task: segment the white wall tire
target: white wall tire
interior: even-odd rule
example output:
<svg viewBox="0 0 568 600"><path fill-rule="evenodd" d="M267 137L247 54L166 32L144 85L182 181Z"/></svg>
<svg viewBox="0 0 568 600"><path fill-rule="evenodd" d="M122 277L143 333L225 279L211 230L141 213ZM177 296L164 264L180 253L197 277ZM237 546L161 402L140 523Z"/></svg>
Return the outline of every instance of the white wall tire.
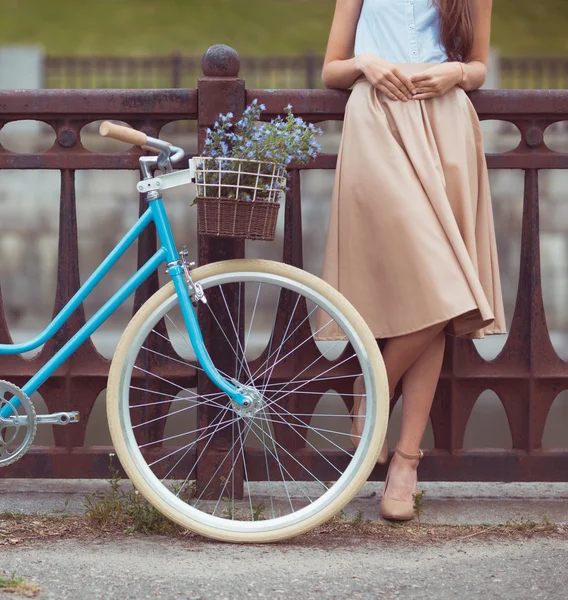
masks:
<svg viewBox="0 0 568 600"><path fill-rule="evenodd" d="M193 281L214 281L218 278L244 273L273 276L304 287L334 306L355 333L367 361L368 375L365 379L366 386L372 382L373 398L368 394L366 426L357 456L357 467L341 485L339 491L322 504L322 508L295 522L278 522L272 518L272 525L263 521L233 527L232 521L224 519L204 519L181 506L182 502L166 490L141 461L129 437L128 411L125 407L128 372L129 354L150 318L176 294L172 283L167 284L149 299L134 316L119 341L110 369L107 392L107 411L110 431L115 449L122 465L134 485L153 506L173 521L192 531L208 537L227 542L271 542L294 537L323 523L339 512L354 496L366 480L374 466L385 436L388 417L388 384L383 361L374 337L362 318L348 301L330 286L315 276L285 264L268 261L243 259L214 263L192 270Z"/></svg>

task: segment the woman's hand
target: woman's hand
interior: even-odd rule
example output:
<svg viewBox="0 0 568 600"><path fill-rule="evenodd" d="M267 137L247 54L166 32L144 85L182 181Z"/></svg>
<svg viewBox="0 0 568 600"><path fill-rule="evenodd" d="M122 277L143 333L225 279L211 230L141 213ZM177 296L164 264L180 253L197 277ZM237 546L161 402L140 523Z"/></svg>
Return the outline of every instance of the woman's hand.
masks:
<svg viewBox="0 0 568 600"><path fill-rule="evenodd" d="M460 82L462 78L462 69L457 62L446 62L430 67L421 73L415 74L410 77L412 83L417 91L412 99L421 100L443 95Z"/></svg>
<svg viewBox="0 0 568 600"><path fill-rule="evenodd" d="M410 78L405 75L393 64L379 57L369 54L364 54L356 57L357 67L366 78L374 87L383 92L392 100L396 100L409 101L418 90L413 84Z"/></svg>

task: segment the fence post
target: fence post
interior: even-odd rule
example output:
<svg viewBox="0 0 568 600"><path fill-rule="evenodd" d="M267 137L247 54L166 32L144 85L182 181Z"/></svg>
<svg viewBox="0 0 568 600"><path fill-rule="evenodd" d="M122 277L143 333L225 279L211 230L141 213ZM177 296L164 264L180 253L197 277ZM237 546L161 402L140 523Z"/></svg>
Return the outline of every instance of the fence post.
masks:
<svg viewBox="0 0 568 600"><path fill-rule="evenodd" d="M178 52L174 52L171 56L171 65L172 83L171 87L176 89L182 87L182 55Z"/></svg>
<svg viewBox="0 0 568 600"><path fill-rule="evenodd" d="M486 79L482 87L484 89L500 89L504 87L501 77L501 60L498 51L491 47L488 52L487 69L487 74Z"/></svg>
<svg viewBox="0 0 568 600"><path fill-rule="evenodd" d="M316 56L313 52L309 52L306 56L306 89L316 89L316 82L317 60Z"/></svg>
<svg viewBox="0 0 568 600"><path fill-rule="evenodd" d="M208 128L213 127L220 113L225 114L231 112L239 119L244 111L246 102L245 81L239 77L240 61L236 51L226 45L215 45L208 49L203 58L202 65L204 76L198 83L198 132L199 152L203 151ZM206 345L216 366L226 373L236 373L236 355L228 346L230 340L235 341L234 327L231 322L244 324L244 318L237 318L239 307L237 295L239 291L238 287L224 286L224 298L218 298L212 292L208 294L208 306L219 315L223 314L223 310L216 310L217 305L222 308L226 299L231 315L224 309L225 318L219 317L220 328L212 318L208 307L199 307L199 317ZM225 482L229 485L234 485L235 495L242 495L242 458L238 459L231 476L232 459L223 462L232 443L232 427L220 427L220 431L210 440L206 437L197 448L198 454L207 443L206 462L200 460L197 469L197 488L199 495L207 488L203 497L218 497ZM199 236L199 262L202 264L244 256L244 240ZM218 414L218 409L212 406L199 407L198 418L200 427L206 427ZM209 394L218 391L203 372L198 373L198 389L200 394ZM238 334L244 339L242 330ZM232 412L224 418L230 419Z"/></svg>

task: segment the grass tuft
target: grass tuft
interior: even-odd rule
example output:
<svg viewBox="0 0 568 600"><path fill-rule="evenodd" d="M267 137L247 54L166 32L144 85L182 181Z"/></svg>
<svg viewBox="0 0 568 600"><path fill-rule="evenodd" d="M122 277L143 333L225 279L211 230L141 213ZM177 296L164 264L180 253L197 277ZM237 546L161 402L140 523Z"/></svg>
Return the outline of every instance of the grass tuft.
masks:
<svg viewBox="0 0 568 600"><path fill-rule="evenodd" d="M27 597L31 598L37 596L42 589L36 584L27 582L21 577L16 577L15 572L7 577L0 576L0 591L14 594L18 596Z"/></svg>
<svg viewBox="0 0 568 600"><path fill-rule="evenodd" d="M114 466L113 459L114 455L109 456L109 468L111 475L109 480L110 490L106 492L100 492L84 496L84 503L87 517L100 527L121 525L125 527L125 533L131 533L138 532L146 534L170 534L182 530L179 526L168 519L141 497L138 491L133 489L126 491L120 485L121 479L118 469Z"/></svg>

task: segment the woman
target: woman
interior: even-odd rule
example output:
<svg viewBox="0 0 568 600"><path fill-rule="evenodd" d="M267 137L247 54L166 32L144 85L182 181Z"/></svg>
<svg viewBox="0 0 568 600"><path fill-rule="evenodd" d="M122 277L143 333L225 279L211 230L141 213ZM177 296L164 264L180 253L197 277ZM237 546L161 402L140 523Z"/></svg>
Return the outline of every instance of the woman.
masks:
<svg viewBox="0 0 568 600"><path fill-rule="evenodd" d="M400 437L390 464L381 502L381 515L386 518L404 520L412 518L421 440L426 426L442 364L446 334L473 339L505 331L489 184L478 117L466 93L480 87L486 79L492 0L337 0L323 71L323 82L328 88L346 89L355 84L347 105L337 167L323 271L323 276L354 304L382 344L391 397L401 381L403 402ZM364 414L364 391L360 377L354 384L354 416ZM353 423L352 439L356 443L362 427ZM331 340L335 333L329 330L324 337Z"/></svg>

